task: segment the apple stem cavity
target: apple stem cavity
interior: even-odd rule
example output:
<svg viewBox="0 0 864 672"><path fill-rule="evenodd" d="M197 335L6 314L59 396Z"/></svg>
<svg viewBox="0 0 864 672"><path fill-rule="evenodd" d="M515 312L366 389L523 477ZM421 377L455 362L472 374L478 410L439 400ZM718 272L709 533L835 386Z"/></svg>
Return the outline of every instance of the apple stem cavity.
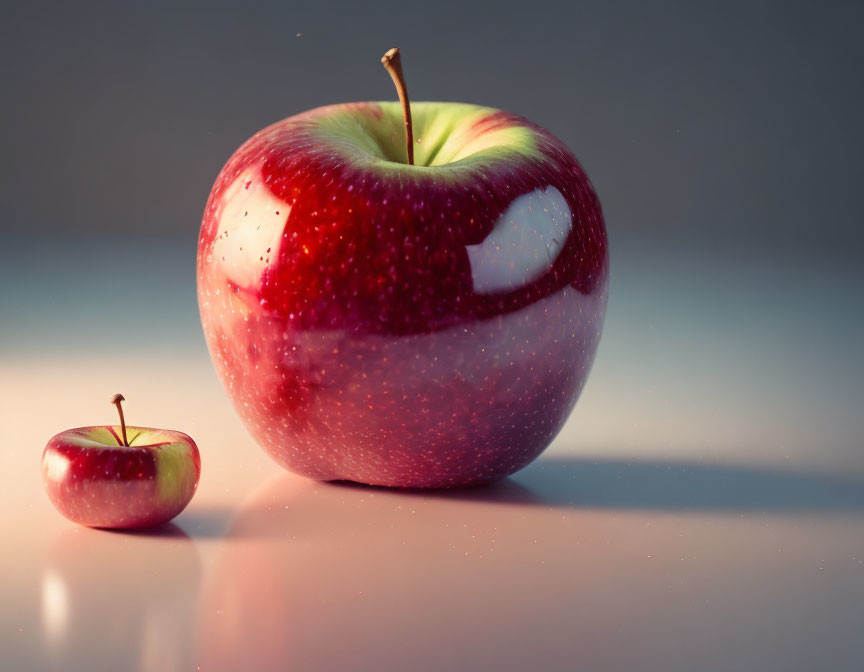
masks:
<svg viewBox="0 0 864 672"><path fill-rule="evenodd" d="M402 110L404 120L406 140L407 156L409 165L414 165L413 133L410 103L403 71L401 63L401 56L398 48L392 48L385 53L381 60L384 67L390 75L396 87Z"/></svg>
<svg viewBox="0 0 864 672"><path fill-rule="evenodd" d="M130 445L127 438L127 432L123 409L122 408L122 403L126 399L120 394L115 394L110 401L116 406L119 414L121 427L121 432L124 446L129 447Z"/></svg>

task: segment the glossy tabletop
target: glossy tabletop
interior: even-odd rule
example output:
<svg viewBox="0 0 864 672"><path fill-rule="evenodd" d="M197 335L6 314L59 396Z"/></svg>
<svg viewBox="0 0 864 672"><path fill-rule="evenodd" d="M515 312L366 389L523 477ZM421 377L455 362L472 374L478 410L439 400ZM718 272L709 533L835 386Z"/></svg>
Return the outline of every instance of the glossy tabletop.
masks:
<svg viewBox="0 0 864 672"><path fill-rule="evenodd" d="M315 482L283 472L255 445L236 416L210 364L196 315L193 248L140 241L134 255L154 261L155 273L130 272L123 247L13 250L2 269L0 341L0 668L7 670L599 670L861 670L864 650L864 472L861 377L860 271L740 259L708 262L643 246L615 247L613 238L612 283L606 329L592 376L568 424L539 461L492 487L444 492L411 492ZM84 529L62 519L52 508L40 485L39 458L47 438L68 427L113 422L109 397L122 391L129 422L185 431L197 441L202 457L201 488L187 509L169 526L150 532L126 533ZM91 253L100 264L81 264Z"/></svg>

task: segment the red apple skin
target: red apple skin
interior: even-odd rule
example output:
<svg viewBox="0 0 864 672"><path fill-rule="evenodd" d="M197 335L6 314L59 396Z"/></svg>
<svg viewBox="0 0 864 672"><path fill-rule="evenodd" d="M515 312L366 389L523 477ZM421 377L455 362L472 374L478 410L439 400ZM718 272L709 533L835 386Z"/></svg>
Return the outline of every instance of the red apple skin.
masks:
<svg viewBox="0 0 864 672"><path fill-rule="evenodd" d="M195 442L183 432L133 427L128 427L129 437L142 432L154 433L160 441L131 446L109 445L93 440L94 433L104 429L115 438L119 433L112 426L73 428L54 436L47 444L42 456L42 479L45 490L57 510L69 520L90 527L127 529L156 526L171 520L185 508L195 493L200 476L200 456ZM179 457L169 464L159 459L159 452L169 446L179 451Z"/></svg>
<svg viewBox="0 0 864 672"><path fill-rule="evenodd" d="M250 432L276 461L292 471L319 480L347 480L394 487L454 487L491 481L515 472L538 456L562 427L586 381L600 337L608 290L607 239L599 202L583 170L568 149L552 135L522 118L498 111L474 125L475 136L508 126L530 127L536 138L537 154L530 157L516 153L449 176L438 168L410 167L388 162L389 169L350 159L319 138L316 122L334 107L317 109L282 121L259 132L238 149L217 178L205 210L198 246L198 292L203 328L216 370ZM553 202L568 210L566 237L541 272L512 283L506 276L506 263L484 278L472 253L503 222L503 215ZM352 115L380 117L376 103L351 104Z"/></svg>

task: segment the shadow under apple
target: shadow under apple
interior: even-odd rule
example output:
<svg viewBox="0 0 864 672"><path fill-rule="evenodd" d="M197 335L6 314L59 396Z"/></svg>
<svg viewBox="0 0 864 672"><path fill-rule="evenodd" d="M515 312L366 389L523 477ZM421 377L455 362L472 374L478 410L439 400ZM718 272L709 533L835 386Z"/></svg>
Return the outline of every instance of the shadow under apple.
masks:
<svg viewBox="0 0 864 672"><path fill-rule="evenodd" d="M641 510L688 512L746 512L778 514L864 512L864 474L807 471L763 466L701 462L694 460L597 459L562 456L548 456L537 461L512 478L532 496L525 499L546 505L582 509Z"/></svg>

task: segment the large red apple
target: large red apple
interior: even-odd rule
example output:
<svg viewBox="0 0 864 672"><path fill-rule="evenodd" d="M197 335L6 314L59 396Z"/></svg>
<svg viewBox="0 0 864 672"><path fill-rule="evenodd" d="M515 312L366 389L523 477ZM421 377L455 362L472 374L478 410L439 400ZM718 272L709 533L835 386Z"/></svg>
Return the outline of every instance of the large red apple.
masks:
<svg viewBox="0 0 864 672"><path fill-rule="evenodd" d="M537 457L562 427L588 376L601 331L608 288L607 238L598 199L574 155L550 133L515 114L471 104L413 102L414 165L408 165L400 104L366 102L318 108L281 121L255 134L234 153L216 180L205 211L198 246L198 296L204 331L216 369L249 430L276 461L293 471L313 478L405 487L443 487L485 482L513 473Z"/></svg>

